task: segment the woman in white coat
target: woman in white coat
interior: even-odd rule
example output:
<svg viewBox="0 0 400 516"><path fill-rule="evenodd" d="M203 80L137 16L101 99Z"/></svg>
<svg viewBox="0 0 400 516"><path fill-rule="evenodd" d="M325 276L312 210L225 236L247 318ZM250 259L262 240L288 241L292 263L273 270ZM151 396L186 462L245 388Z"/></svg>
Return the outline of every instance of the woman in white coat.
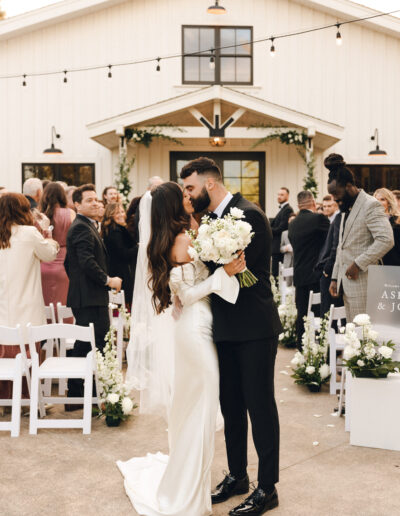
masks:
<svg viewBox="0 0 400 516"><path fill-rule="evenodd" d="M57 242L48 238L44 238L34 226L29 202L22 194L14 193L8 193L0 198L0 325L14 327L18 324L23 326L30 322L33 326L47 323L46 322L41 280L40 261L50 262L56 258L59 247ZM19 351L18 346L0 346L0 357L13 358ZM0 382L0 398L9 398L11 393L11 382Z"/></svg>

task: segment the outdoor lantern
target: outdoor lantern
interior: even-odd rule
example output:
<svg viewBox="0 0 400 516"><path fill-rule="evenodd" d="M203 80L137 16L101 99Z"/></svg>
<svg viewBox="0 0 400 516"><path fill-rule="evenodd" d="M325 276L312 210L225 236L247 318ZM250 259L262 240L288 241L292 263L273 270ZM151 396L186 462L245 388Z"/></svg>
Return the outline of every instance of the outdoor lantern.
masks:
<svg viewBox="0 0 400 516"><path fill-rule="evenodd" d="M378 129L375 129L374 135L372 137L371 135L371 140L374 141L376 141L376 147L375 149L370 151L369 154L370 155L387 155L386 151L380 149L379 146L378 133Z"/></svg>
<svg viewBox="0 0 400 516"><path fill-rule="evenodd" d="M226 140L225 139L221 137L215 136L209 140L210 144L215 147L222 147L226 144Z"/></svg>
<svg viewBox="0 0 400 516"><path fill-rule="evenodd" d="M226 9L223 7L219 5L219 0L215 0L215 4L209 7L208 6L207 13L212 14L224 14L226 13Z"/></svg>
<svg viewBox="0 0 400 516"><path fill-rule="evenodd" d="M60 136L56 131L55 127L53 126L52 125L51 132L51 147L44 150L43 153L46 154L62 154L62 150L55 148L54 143L54 137L58 139L60 138Z"/></svg>

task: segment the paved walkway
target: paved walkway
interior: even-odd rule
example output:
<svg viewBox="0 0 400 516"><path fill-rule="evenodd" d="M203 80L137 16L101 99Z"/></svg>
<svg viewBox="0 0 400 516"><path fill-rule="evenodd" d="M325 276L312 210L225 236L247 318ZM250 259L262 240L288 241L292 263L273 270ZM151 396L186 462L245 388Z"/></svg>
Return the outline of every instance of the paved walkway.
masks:
<svg viewBox="0 0 400 516"><path fill-rule="evenodd" d="M400 515L400 453L349 446L349 435L344 430L344 419L331 416L336 400L330 396L326 387L318 394L309 393L306 389L294 384L288 368L293 351L279 349L276 372L276 393L281 425L281 478L278 488L281 505L270 514L297 516L389 516ZM0 432L0 516L42 515L73 516L120 516L136 514L124 492L122 478L114 461L157 451L167 452L167 440L166 425L160 417L136 416L116 429L106 427L102 420L93 420L92 434L84 437L79 430L40 430L37 436L28 435L28 418L23 418L20 438L11 439L6 432ZM226 467L223 432L217 432L216 453L212 472L213 485L222 478L222 472ZM251 481L256 479L257 459L251 441L249 447L249 473ZM238 497L216 507L213 516L227 515L230 508L240 502Z"/></svg>

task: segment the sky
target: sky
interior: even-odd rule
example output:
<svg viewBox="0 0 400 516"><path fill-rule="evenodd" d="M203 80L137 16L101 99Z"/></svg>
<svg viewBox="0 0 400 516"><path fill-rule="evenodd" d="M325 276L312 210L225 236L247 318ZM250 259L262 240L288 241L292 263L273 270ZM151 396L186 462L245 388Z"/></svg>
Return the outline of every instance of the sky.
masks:
<svg viewBox="0 0 400 516"><path fill-rule="evenodd" d="M16 15L51 4L57 3L63 0L0 0L1 7L6 13L7 17L15 16ZM361 0L354 2L385 12L393 11L400 8L400 0ZM229 0L226 0L226 4L229 4ZM400 17L400 11L396 16Z"/></svg>

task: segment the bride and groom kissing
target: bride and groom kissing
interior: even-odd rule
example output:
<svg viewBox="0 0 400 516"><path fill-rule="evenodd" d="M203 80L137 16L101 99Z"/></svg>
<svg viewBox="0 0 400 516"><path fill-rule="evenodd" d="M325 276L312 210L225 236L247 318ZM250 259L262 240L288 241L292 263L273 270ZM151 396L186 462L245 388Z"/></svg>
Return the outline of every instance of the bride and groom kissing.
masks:
<svg viewBox="0 0 400 516"><path fill-rule="evenodd" d="M248 494L247 454L248 413L250 417L254 444L259 459L257 488L228 514L235 516L262 514L278 505L276 486L279 474L279 421L274 395L274 368L279 334L282 329L270 286L269 275L272 235L268 220L260 209L237 193L232 196L224 187L220 170L214 161L203 157L192 161L183 167L180 176L196 213L206 209L221 218L233 207L243 210L245 221L251 224L254 236L245 253L229 264L219 267L190 259L188 248L191 242L186 234L188 219L183 207L183 192L176 183L168 182L156 187L151 194L151 229L147 252L152 303L156 313L165 312L176 297L182 307L174 326L174 370L171 407L168 416L169 457L159 453L117 463L124 477L125 489L138 513L147 516L208 516L212 510L211 504L221 503L236 495ZM223 417L229 472L211 494L211 467L213 459L217 412L219 402ZM249 288L240 288L235 275L247 266L259 281Z"/></svg>

